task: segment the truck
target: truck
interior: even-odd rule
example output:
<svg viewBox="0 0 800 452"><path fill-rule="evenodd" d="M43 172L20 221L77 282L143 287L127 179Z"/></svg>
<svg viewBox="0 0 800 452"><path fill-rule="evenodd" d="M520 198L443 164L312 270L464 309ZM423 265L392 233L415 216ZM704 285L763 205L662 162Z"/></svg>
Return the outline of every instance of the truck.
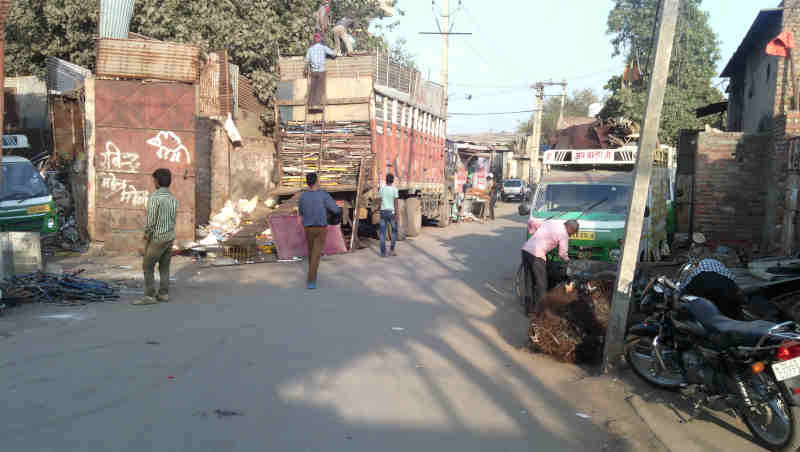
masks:
<svg viewBox="0 0 800 452"><path fill-rule="evenodd" d="M2 179L0 183L0 231L29 232L38 232L43 236L55 234L59 229L57 211L53 198L47 185L37 169L27 158L7 154L16 153L25 153L30 154L32 150L26 135L2 135L2 147L5 154L2 159Z"/></svg>
<svg viewBox="0 0 800 452"><path fill-rule="evenodd" d="M371 219L375 223L380 206L379 191L389 173L395 175L395 185L400 193L399 238L420 235L424 218L436 222L443 227L449 226L454 198L453 177L446 144L446 119L442 116L445 92L441 85L423 79L419 71L393 61L386 52L349 56L327 61L326 101L321 111L310 110L306 103L309 86L305 59L301 56L280 57L279 62L280 79L277 90L276 114L279 130L278 142L280 183L276 193L282 197L291 196L305 189L305 176L313 171L318 174L323 189L329 192L348 213L343 219L344 224L356 225L359 220Z"/></svg>
<svg viewBox="0 0 800 452"><path fill-rule="evenodd" d="M534 224L549 219L579 219L580 231L570 239L569 254L573 264L582 271L593 273L614 272L621 257L626 221L634 180L634 170L638 149L635 144L615 149L551 150L544 152L542 177L529 208L521 209ZM654 163L638 259L642 261L658 261L669 254L669 247L674 231L674 178L675 149L668 146L660 146L654 153ZM558 266L559 258L555 253L549 261Z"/></svg>

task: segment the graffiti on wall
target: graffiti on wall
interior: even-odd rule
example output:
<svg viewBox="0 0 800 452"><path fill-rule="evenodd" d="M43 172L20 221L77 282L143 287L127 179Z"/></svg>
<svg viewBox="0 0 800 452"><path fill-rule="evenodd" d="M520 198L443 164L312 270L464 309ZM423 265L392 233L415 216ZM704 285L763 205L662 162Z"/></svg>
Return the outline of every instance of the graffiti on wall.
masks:
<svg viewBox="0 0 800 452"><path fill-rule="evenodd" d="M145 190L140 190L128 181L122 178L118 178L114 173L101 173L101 187L107 191L103 194L107 200L119 194L120 202L136 207L141 207L146 205L149 197L149 192Z"/></svg>
<svg viewBox="0 0 800 452"><path fill-rule="evenodd" d="M187 165L191 163L191 158L188 150L178 135L170 131L161 131L154 137L146 141L148 144L156 148L156 156L161 159L176 163L180 163L183 156L185 156Z"/></svg>
<svg viewBox="0 0 800 452"><path fill-rule="evenodd" d="M139 160L139 154L128 152L123 153L112 141L106 141L106 151L100 155L103 159L102 168L106 170L111 170L131 172L135 172L140 168L141 164Z"/></svg>

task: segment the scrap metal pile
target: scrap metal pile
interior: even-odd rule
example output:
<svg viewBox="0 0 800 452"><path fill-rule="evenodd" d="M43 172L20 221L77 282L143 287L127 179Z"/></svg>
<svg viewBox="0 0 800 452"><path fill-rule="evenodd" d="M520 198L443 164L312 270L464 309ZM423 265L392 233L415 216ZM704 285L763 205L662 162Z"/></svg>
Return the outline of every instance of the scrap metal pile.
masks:
<svg viewBox="0 0 800 452"><path fill-rule="evenodd" d="M3 295L3 302L10 305L38 302L42 303L71 305L118 300L119 296L118 290L104 282L90 279L80 278L74 274L57 275L38 272L9 278L0 282L0 289Z"/></svg>
<svg viewBox="0 0 800 452"><path fill-rule="evenodd" d="M550 355L559 361L586 364L599 364L610 314L613 281L603 280L588 281L563 284L551 290L537 306L530 316L529 345L533 350Z"/></svg>
<svg viewBox="0 0 800 452"><path fill-rule="evenodd" d="M559 130L551 137L550 142L553 149L612 149L621 147L629 144L636 139L639 133L639 126L634 121L623 118L610 118L606 120L598 120L593 123L578 125Z"/></svg>
<svg viewBox="0 0 800 452"><path fill-rule="evenodd" d="M282 148L280 157L283 174L280 186L288 188L302 188L305 184L305 175L312 172L318 172L320 179L320 183L323 188L331 189L350 186L354 187L358 184L359 168L363 154L371 155L371 130L368 122L360 121L345 121L327 122L323 131L322 122L308 123L308 130L304 130L306 124L301 121L292 121L282 130ZM372 164L369 160L367 167Z"/></svg>

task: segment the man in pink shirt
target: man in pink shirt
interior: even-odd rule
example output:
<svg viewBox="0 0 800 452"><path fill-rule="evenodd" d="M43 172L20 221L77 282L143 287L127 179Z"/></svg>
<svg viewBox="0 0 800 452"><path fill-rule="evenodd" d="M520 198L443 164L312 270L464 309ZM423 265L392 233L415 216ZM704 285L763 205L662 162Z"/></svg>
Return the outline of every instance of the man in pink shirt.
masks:
<svg viewBox="0 0 800 452"><path fill-rule="evenodd" d="M565 263L569 261L568 250L569 236L575 234L579 231L579 224L575 219L564 222L559 220L550 220L540 224L534 223L533 225L529 222L529 231L533 233L531 237L522 248L522 259L530 280L534 281L535 299L526 299L526 313L529 313L533 305L530 301L537 302L544 297L548 288L546 259L548 253L558 247L560 257Z"/></svg>

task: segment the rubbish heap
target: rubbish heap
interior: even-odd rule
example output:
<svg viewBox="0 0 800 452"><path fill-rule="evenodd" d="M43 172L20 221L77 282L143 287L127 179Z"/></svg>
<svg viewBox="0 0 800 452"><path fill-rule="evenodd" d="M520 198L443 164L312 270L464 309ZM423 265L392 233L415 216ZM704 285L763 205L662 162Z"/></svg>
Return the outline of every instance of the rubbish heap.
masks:
<svg viewBox="0 0 800 452"><path fill-rule="evenodd" d="M610 314L613 282L605 279L569 282L553 288L538 304L530 316L529 345L532 350L550 355L559 361L583 364L599 364Z"/></svg>
<svg viewBox="0 0 800 452"><path fill-rule="evenodd" d="M76 219L76 214L72 196L67 184L58 179L65 178L64 173L54 172L47 173L46 181L56 207L58 219L59 229L58 235L55 239L57 246L66 250L76 250L82 247L80 235L78 231Z"/></svg>
<svg viewBox="0 0 800 452"><path fill-rule="evenodd" d="M118 300L120 295L117 290L105 282L89 279L81 278L74 274L57 275L38 272L30 274L11 277L0 282L0 289L3 295L3 302L10 305L38 302L42 303L71 305Z"/></svg>

